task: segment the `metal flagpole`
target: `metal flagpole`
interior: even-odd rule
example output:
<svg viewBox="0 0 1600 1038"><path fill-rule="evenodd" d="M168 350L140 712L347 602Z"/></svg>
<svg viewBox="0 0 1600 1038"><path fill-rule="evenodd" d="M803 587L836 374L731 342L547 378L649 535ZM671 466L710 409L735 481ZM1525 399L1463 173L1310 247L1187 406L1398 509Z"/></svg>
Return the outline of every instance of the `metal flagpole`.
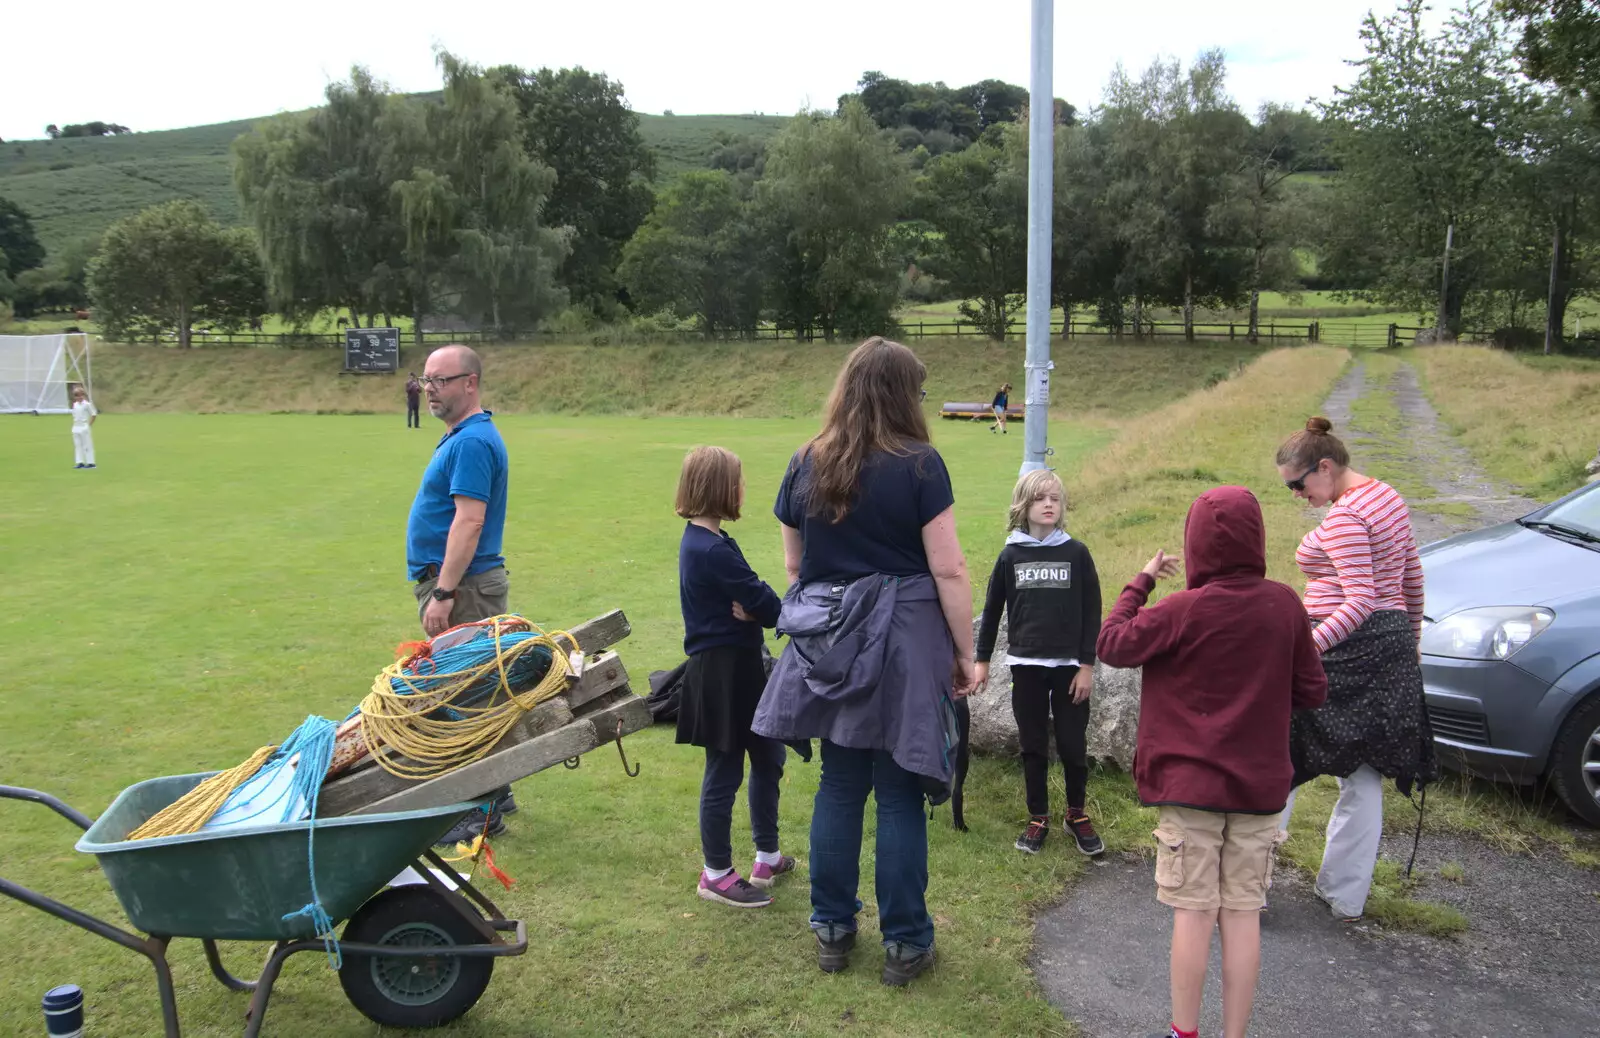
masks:
<svg viewBox="0 0 1600 1038"><path fill-rule="evenodd" d="M1022 473L1048 467L1046 460L1049 454L1047 428L1050 382L1050 280L1053 207L1052 182L1054 152L1054 104L1052 74L1053 46L1053 0L1032 0L1029 140L1028 243L1026 301L1025 428Z"/></svg>

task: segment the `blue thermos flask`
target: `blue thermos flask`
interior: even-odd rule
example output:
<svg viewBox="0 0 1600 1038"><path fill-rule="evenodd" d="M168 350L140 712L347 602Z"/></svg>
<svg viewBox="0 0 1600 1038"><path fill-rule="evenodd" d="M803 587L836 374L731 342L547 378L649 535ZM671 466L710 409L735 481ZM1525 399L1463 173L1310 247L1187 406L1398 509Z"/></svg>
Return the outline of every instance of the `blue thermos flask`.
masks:
<svg viewBox="0 0 1600 1038"><path fill-rule="evenodd" d="M80 1038L84 1034L83 1023L83 992L78 986L70 984L56 987L47 992L42 1001L47 1027L47 1034L52 1038Z"/></svg>

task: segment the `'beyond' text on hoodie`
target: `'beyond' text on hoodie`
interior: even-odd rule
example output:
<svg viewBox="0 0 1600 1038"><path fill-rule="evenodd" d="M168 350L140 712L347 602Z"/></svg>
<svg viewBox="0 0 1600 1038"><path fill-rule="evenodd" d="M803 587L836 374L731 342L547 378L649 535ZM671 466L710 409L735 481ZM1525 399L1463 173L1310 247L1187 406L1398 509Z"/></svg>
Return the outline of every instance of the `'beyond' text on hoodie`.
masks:
<svg viewBox="0 0 1600 1038"><path fill-rule="evenodd" d="M1093 666L1100 625L1102 602L1098 578L1090 551L1080 542L1055 529L1042 541L1019 529L1009 535L992 571L975 650L977 662L988 662L992 658L1002 611L1007 615L1009 652L1014 657L1033 659L1076 659L1082 666Z"/></svg>

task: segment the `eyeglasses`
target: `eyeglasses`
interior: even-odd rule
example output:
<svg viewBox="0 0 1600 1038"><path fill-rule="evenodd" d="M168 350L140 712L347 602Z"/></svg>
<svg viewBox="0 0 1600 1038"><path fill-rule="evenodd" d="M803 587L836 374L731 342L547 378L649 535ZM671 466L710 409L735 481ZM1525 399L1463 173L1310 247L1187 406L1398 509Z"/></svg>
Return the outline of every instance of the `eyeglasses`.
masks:
<svg viewBox="0 0 1600 1038"><path fill-rule="evenodd" d="M1284 482L1286 487L1292 492L1303 492L1305 489L1305 482L1306 478L1318 471L1320 467L1320 461L1294 480Z"/></svg>
<svg viewBox="0 0 1600 1038"><path fill-rule="evenodd" d="M466 377L472 373L460 373L449 376L424 376L419 380L424 387L441 387L446 384L455 380Z"/></svg>

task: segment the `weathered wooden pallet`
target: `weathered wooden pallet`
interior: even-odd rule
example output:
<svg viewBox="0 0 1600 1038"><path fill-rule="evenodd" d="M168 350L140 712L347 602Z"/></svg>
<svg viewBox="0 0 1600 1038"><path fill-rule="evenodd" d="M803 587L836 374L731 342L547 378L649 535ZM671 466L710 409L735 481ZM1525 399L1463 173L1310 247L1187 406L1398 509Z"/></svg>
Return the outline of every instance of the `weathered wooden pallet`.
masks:
<svg viewBox="0 0 1600 1038"><path fill-rule="evenodd" d="M572 688L532 709L483 759L441 776L419 781L399 777L368 760L363 767L325 783L319 795L319 815L324 817L422 809L470 800L649 726L652 719L645 700L632 693L624 664L614 651L603 651L632 632L622 611L614 610L570 630L586 659L581 677Z"/></svg>

